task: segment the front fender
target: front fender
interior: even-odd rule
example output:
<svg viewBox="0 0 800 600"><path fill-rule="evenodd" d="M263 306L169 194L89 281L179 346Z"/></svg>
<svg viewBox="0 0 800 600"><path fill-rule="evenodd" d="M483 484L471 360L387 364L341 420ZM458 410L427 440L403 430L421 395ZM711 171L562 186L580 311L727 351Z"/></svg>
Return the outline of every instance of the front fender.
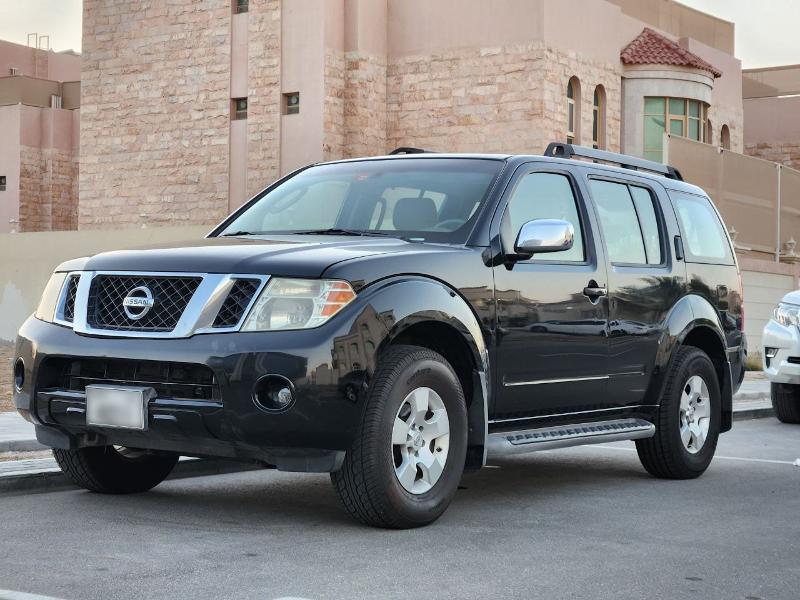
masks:
<svg viewBox="0 0 800 600"><path fill-rule="evenodd" d="M411 326L427 321L434 321L448 324L460 332L471 351L476 367L485 373L489 371L489 355L483 332L477 317L465 299L453 289L438 281L421 277L399 277L377 283L363 291L365 298L375 309L378 314L384 316L384 323L387 327L387 341L391 341Z"/></svg>

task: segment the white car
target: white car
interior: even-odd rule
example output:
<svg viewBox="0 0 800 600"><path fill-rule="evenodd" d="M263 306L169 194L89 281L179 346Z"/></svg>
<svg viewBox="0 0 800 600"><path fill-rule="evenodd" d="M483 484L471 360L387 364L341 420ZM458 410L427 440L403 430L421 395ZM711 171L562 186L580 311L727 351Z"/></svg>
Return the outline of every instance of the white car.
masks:
<svg viewBox="0 0 800 600"><path fill-rule="evenodd" d="M786 423L800 423L800 289L786 294L780 304L774 309L772 318L765 327L763 333L763 351L764 371L771 383L771 395L773 407L779 420Z"/></svg>

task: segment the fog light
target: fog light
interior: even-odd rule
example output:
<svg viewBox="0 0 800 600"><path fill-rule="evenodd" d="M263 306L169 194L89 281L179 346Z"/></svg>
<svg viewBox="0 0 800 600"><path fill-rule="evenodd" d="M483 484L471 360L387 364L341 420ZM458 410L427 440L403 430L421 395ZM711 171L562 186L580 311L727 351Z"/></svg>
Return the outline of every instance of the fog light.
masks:
<svg viewBox="0 0 800 600"><path fill-rule="evenodd" d="M254 386L253 395L254 402L261 408L270 412L279 412L288 409L295 400L295 392L294 387L291 381L284 377L279 375L267 375L260 378Z"/></svg>
<svg viewBox="0 0 800 600"><path fill-rule="evenodd" d="M21 391L24 384L25 378L25 372L24 363L22 359L18 358L14 366L14 384L17 391Z"/></svg>

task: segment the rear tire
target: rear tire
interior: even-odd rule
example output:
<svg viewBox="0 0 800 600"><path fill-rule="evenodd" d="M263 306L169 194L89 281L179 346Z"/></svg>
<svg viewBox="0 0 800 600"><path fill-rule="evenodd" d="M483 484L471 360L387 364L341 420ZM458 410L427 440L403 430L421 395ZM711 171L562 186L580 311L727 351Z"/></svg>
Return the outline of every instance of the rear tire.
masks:
<svg viewBox="0 0 800 600"><path fill-rule="evenodd" d="M642 465L652 476L669 479L689 479L698 477L707 469L714 455L718 439L721 417L721 396L719 383L714 366L707 354L698 348L687 346L679 348L669 373L667 383L655 420L656 432L653 437L636 441L636 447Z"/></svg>
<svg viewBox="0 0 800 600"><path fill-rule="evenodd" d="M69 450L61 449L53 449L53 454L61 470L77 485L93 492L109 494L129 494L147 491L159 484L170 474L178 460L178 455L169 453L154 453L124 448L119 450L112 446L90 447Z"/></svg>
<svg viewBox="0 0 800 600"><path fill-rule="evenodd" d="M772 404L775 414L779 421L790 424L800 424L800 386L796 385L775 383L771 383L771 396Z"/></svg>
<svg viewBox="0 0 800 600"><path fill-rule="evenodd" d="M331 474L333 485L347 511L356 519L370 526L399 529L423 526L436 520L446 509L456 493L464 468L467 445L467 414L463 390L453 369L441 355L422 347L399 345L390 348L380 357L374 377L369 386L364 414L356 439L346 455L342 469Z"/></svg>

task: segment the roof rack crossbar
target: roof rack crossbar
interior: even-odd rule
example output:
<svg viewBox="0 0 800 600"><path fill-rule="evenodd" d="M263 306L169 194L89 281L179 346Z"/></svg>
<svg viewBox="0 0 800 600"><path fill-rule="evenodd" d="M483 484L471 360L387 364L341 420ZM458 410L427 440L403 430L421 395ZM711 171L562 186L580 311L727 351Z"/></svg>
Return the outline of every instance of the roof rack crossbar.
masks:
<svg viewBox="0 0 800 600"><path fill-rule="evenodd" d="M644 170L656 173L675 180L684 181L679 171L671 166L648 160L622 154L565 143L553 142L547 146L544 155L549 157L568 158L578 157L614 164L626 169L637 170Z"/></svg>
<svg viewBox="0 0 800 600"><path fill-rule="evenodd" d="M398 147L391 151L389 155L415 154L431 153L435 153L435 151L431 150L412 147Z"/></svg>

